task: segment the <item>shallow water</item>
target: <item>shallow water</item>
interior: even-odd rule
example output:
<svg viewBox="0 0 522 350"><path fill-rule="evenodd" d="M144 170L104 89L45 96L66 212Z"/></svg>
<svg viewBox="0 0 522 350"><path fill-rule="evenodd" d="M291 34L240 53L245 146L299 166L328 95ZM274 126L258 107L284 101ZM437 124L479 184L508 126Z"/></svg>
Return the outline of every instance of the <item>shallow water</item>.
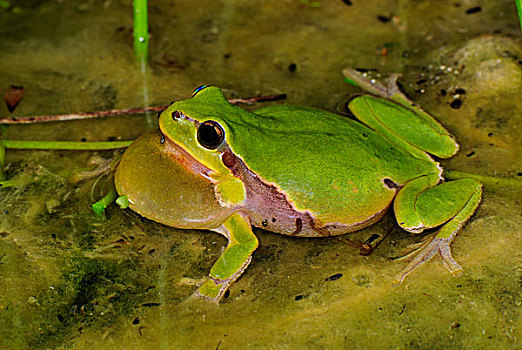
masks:
<svg viewBox="0 0 522 350"><path fill-rule="evenodd" d="M351 236L356 241L393 231L372 255L363 258L355 249L332 239L297 239L257 230L260 245L244 275L231 288L229 296L218 306L188 299L195 287L179 284L181 278L205 276L226 242L220 235L204 231L176 230L141 218L137 214L110 207L107 220L95 219L89 205L100 197L107 179L72 182L73 175L95 166L88 164L94 153L85 152L7 151L5 170L8 178L32 177L22 186L0 190L0 346L7 349L88 348L106 349L173 348L231 349L238 348L444 348L521 348L521 192L522 50L514 1L480 1L480 12L473 1L352 1L350 7L344 1L155 1L150 4L151 47L148 86L150 104L162 104L189 96L195 86L205 83L221 86L229 98L287 93L287 101L336 111L349 94L359 91L343 82L342 69L350 66L404 73L402 84L413 100L432 113L455 135L462 148L456 157L441 162L445 169L517 180L513 183L486 183L483 203L452 244L455 259L464 267L464 275L454 279L436 258L415 272L398 288L390 283L407 262L396 259L422 238L402 233L391 214L375 225ZM0 10L0 92L12 85L24 85L25 97L12 115L24 116L143 106L143 81L133 55L131 1L11 1L19 9ZM142 115L98 120L7 127L1 132L5 139L80 140L132 139L149 129ZM96 154L109 159L114 153L107 151ZM10 115L3 106L1 116Z"/></svg>

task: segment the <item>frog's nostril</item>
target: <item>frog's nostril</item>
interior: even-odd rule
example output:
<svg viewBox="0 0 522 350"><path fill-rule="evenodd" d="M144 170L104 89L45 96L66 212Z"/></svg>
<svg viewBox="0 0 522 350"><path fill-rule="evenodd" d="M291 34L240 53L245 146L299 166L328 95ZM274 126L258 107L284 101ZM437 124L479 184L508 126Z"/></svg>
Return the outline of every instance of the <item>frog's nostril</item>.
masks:
<svg viewBox="0 0 522 350"><path fill-rule="evenodd" d="M178 111L174 111L171 115L172 119L177 119L181 118L182 114L182 113Z"/></svg>

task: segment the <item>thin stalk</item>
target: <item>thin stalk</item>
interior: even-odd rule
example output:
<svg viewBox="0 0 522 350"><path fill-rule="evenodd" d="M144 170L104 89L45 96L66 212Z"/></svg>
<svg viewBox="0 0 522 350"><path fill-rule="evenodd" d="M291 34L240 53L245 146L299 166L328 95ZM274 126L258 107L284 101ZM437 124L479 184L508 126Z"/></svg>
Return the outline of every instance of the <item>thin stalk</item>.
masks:
<svg viewBox="0 0 522 350"><path fill-rule="evenodd" d="M106 150L124 148L129 146L133 141L106 141L108 142L100 141L87 142L67 141L33 141L11 140L0 140L0 146L1 146L7 149L20 149L43 150Z"/></svg>
<svg viewBox="0 0 522 350"><path fill-rule="evenodd" d="M148 27L147 0L134 0L134 48L136 57L138 61L143 62L148 62L148 44L149 40Z"/></svg>

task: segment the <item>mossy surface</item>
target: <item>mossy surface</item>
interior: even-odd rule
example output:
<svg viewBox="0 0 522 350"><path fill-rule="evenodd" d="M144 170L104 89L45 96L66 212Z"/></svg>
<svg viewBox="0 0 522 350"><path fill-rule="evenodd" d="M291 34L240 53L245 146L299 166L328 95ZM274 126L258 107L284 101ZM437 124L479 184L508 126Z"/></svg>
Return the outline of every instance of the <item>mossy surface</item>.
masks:
<svg viewBox="0 0 522 350"><path fill-rule="evenodd" d="M391 212L378 223L352 235L351 239L364 241L375 234L392 233L371 256L364 257L348 245L332 239L299 239L256 230L260 243L248 268L219 306L189 298L195 287L181 283L183 277L204 277L223 249L226 240L213 232L168 228L111 205L104 220L95 218L89 206L103 194L110 176L76 182L76 175L113 156L113 152L17 151L8 150L4 170L8 178L22 178L22 186L0 189L0 349L144 349L157 348L194 349L370 349L515 349L521 347L521 186L502 184L485 186L482 204L452 244L454 258L464 267L464 275L454 279L436 258L415 272L398 288L390 283L408 261L397 259L423 238L399 230ZM460 153L441 164L446 169L501 178L522 179L522 105L522 49L514 0L480 1L480 9L463 1L350 1L258 1L200 1L155 1L150 3L150 70L147 79L150 104L162 104L189 96L193 88L204 83L221 86L229 98L287 93L289 102L336 111L356 89L343 81L342 69L349 66L403 74L403 89L453 133L460 144ZM0 92L4 93L10 85L24 86L25 96L12 115L21 116L66 113L143 106L143 80L135 63L132 45L132 13L130 1L31 1L24 5L10 1L18 10L0 10ZM95 120L5 127L2 138L24 140L84 140L133 139L149 129L141 115ZM10 115L5 107L0 107L0 116Z"/></svg>

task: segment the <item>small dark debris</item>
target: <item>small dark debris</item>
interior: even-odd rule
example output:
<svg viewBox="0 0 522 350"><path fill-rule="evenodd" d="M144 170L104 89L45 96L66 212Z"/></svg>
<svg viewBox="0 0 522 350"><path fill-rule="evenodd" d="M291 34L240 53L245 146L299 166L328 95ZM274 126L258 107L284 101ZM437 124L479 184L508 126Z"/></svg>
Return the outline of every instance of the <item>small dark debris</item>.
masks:
<svg viewBox="0 0 522 350"><path fill-rule="evenodd" d="M391 20L391 16L378 15L377 18L380 22L385 23L389 22Z"/></svg>
<svg viewBox="0 0 522 350"><path fill-rule="evenodd" d="M291 63L288 67L289 72L293 73L296 72L297 68L297 64L295 63Z"/></svg>
<svg viewBox="0 0 522 350"><path fill-rule="evenodd" d="M455 91L456 94L465 94L466 92L466 90L462 88L457 88Z"/></svg>
<svg viewBox="0 0 522 350"><path fill-rule="evenodd" d="M345 5L350 6L352 5L352 1L350 0L342 0Z"/></svg>
<svg viewBox="0 0 522 350"><path fill-rule="evenodd" d="M459 109L462 105L462 100L458 99L453 100L450 104L450 107L454 109Z"/></svg>
<svg viewBox="0 0 522 350"><path fill-rule="evenodd" d="M139 317L136 317L132 322L133 325L136 325L140 323Z"/></svg>
<svg viewBox="0 0 522 350"><path fill-rule="evenodd" d="M57 317L60 322L63 323L65 319L64 318L61 314L58 314Z"/></svg>
<svg viewBox="0 0 522 350"><path fill-rule="evenodd" d="M141 305L144 307L156 307L161 305L161 303L151 302L149 303L145 303Z"/></svg>
<svg viewBox="0 0 522 350"><path fill-rule="evenodd" d="M454 322L451 326L452 329L455 329L460 327L460 323L456 322Z"/></svg>
<svg viewBox="0 0 522 350"><path fill-rule="evenodd" d="M441 96L446 96L447 93L445 89L442 89L440 90Z"/></svg>
<svg viewBox="0 0 522 350"><path fill-rule="evenodd" d="M226 290L224 294L224 299L227 299L230 295L230 290Z"/></svg>
<svg viewBox="0 0 522 350"><path fill-rule="evenodd" d="M396 83L400 90L403 91L404 89L404 84L401 83L403 82L397 81ZM407 95L409 94L403 93L407 96L406 97L410 98L412 96Z"/></svg>
<svg viewBox="0 0 522 350"><path fill-rule="evenodd" d="M107 136L107 141L111 142L116 141L117 138L113 136L109 136L108 138Z"/></svg>
<svg viewBox="0 0 522 350"><path fill-rule="evenodd" d="M7 215L8 213L9 215L9 211L8 210L4 210L3 213Z"/></svg>
<svg viewBox="0 0 522 350"><path fill-rule="evenodd" d="M461 4L459 3L455 3L454 6L457 7L461 7Z"/></svg>
<svg viewBox="0 0 522 350"><path fill-rule="evenodd" d="M5 231L1 231L0 233L0 237L4 238L8 236L9 234L9 233Z"/></svg>
<svg viewBox="0 0 522 350"><path fill-rule="evenodd" d="M380 235L376 234L372 234L366 241L365 243L370 244L374 243L373 242L379 238L380 238Z"/></svg>
<svg viewBox="0 0 522 350"><path fill-rule="evenodd" d="M475 153L475 151L472 151L467 154L466 153L466 157L472 157Z"/></svg>
<svg viewBox="0 0 522 350"><path fill-rule="evenodd" d="M276 222L276 218L272 218L272 222L275 223Z"/></svg>
<svg viewBox="0 0 522 350"><path fill-rule="evenodd" d="M364 68L358 67L360 68L355 68L356 71L360 73L366 73L374 71L377 71L377 69L373 68Z"/></svg>
<svg viewBox="0 0 522 350"><path fill-rule="evenodd" d="M343 275L342 273L339 273L332 275L326 278L325 281L334 281L340 279Z"/></svg>
<svg viewBox="0 0 522 350"><path fill-rule="evenodd" d="M409 58L410 56L410 52L407 50L406 50L402 52L402 58Z"/></svg>
<svg viewBox="0 0 522 350"><path fill-rule="evenodd" d="M82 137L81 140L81 142L86 142L87 141L85 137Z"/></svg>
<svg viewBox="0 0 522 350"><path fill-rule="evenodd" d="M522 176L522 172L518 172L517 175L518 176Z"/></svg>
<svg viewBox="0 0 522 350"><path fill-rule="evenodd" d="M477 6L470 8L466 10L466 14L474 14L482 11L482 10L481 6Z"/></svg>
<svg viewBox="0 0 522 350"><path fill-rule="evenodd" d="M153 248L149 249L148 253L151 254L152 254L156 251L154 250L156 249Z"/></svg>
<svg viewBox="0 0 522 350"><path fill-rule="evenodd" d="M417 81L416 84L418 85L426 83L428 80L426 79L421 79Z"/></svg>
<svg viewBox="0 0 522 350"><path fill-rule="evenodd" d="M24 87L20 86L11 85L10 87L5 94L4 97L5 102L8 109L11 114L23 98L24 94Z"/></svg>
<svg viewBox="0 0 522 350"><path fill-rule="evenodd" d="M493 135L492 131L491 133L490 131L488 134L488 137L492 137Z"/></svg>
<svg viewBox="0 0 522 350"><path fill-rule="evenodd" d="M229 59L231 56L231 54L229 53L227 53L223 55L224 60L225 59Z"/></svg>
<svg viewBox="0 0 522 350"><path fill-rule="evenodd" d="M295 296L294 300L297 301L299 301L305 298L307 296L303 295L299 295Z"/></svg>
<svg viewBox="0 0 522 350"><path fill-rule="evenodd" d="M365 138L369 136L365 133L363 133L363 137L365 137Z"/></svg>
<svg viewBox="0 0 522 350"><path fill-rule="evenodd" d="M399 311L399 315L402 315L404 313L406 305L404 304L400 312Z"/></svg>
<svg viewBox="0 0 522 350"><path fill-rule="evenodd" d="M458 288L461 288L462 286L463 285L459 284L455 286Z"/></svg>

